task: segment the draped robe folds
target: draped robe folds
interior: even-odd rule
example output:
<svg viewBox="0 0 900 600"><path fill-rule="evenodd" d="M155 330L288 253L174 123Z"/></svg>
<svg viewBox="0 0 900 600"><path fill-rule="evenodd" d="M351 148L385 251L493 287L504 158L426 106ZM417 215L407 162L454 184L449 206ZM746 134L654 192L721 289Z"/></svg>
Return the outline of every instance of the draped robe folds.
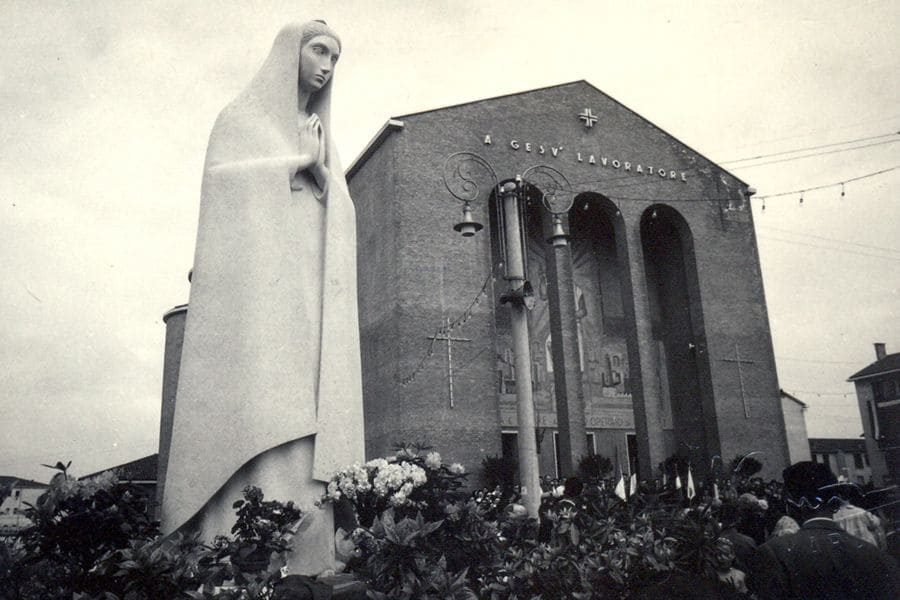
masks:
<svg viewBox="0 0 900 600"><path fill-rule="evenodd" d="M364 459L364 447L356 281L355 212L330 135L330 82L309 101L308 112L318 114L323 125L329 176L323 191L304 173L295 175L299 161L297 86L302 25L292 25L281 31L265 64L246 90L222 111L211 132L202 186L199 226L162 511L162 528L166 534L184 527L200 530L204 539L229 534L235 517L231 506L245 484L260 486L268 499L293 500L314 519L326 510L311 505L333 471ZM329 513L321 532L334 548Z"/></svg>

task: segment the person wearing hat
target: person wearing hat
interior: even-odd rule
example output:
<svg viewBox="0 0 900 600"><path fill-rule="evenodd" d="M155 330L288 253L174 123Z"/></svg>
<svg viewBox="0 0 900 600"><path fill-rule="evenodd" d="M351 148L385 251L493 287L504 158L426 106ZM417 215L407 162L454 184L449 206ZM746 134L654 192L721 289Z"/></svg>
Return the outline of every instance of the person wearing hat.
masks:
<svg viewBox="0 0 900 600"><path fill-rule="evenodd" d="M805 461L794 464L783 471L785 501L788 512L802 524L796 533L774 537L759 547L753 557L748 587L761 599L855 599L890 600L896 598L900 589L900 572L895 561L875 546L848 534L832 519L833 513L840 505L840 499L827 492L836 481L832 472L823 464Z"/></svg>

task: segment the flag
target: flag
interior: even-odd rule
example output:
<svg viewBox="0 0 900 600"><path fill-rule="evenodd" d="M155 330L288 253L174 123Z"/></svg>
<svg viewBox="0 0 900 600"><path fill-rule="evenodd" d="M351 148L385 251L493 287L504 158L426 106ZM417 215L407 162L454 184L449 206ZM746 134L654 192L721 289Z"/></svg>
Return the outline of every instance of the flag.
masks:
<svg viewBox="0 0 900 600"><path fill-rule="evenodd" d="M717 483L714 482L713 484L714 500L720 500L719 491Z"/></svg>
<svg viewBox="0 0 900 600"><path fill-rule="evenodd" d="M625 490L624 475L620 474L620 479L616 486L615 490L615 494L619 497L626 502L627 498Z"/></svg>
<svg viewBox="0 0 900 600"><path fill-rule="evenodd" d="M681 481L680 479L680 475L676 474L675 483L675 489L679 491L682 487Z"/></svg>
<svg viewBox="0 0 900 600"><path fill-rule="evenodd" d="M665 471L663 471L662 478L662 482L663 488L666 488L667 484L667 475Z"/></svg>
<svg viewBox="0 0 900 600"><path fill-rule="evenodd" d="M693 499L696 495L694 484L690 467L689 465L688 470L686 491L686 495L689 500Z"/></svg>
<svg viewBox="0 0 900 600"><path fill-rule="evenodd" d="M636 474L633 473L630 478L630 489L629 493L632 497L636 494L637 490L637 481Z"/></svg>

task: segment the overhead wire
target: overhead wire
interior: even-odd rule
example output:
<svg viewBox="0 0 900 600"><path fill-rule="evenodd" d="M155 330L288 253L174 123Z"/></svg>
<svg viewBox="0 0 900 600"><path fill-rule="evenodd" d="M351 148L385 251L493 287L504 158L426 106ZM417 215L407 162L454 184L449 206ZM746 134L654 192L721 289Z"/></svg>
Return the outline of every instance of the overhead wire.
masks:
<svg viewBox="0 0 900 600"><path fill-rule="evenodd" d="M672 183L673 179L668 178L643 176L635 174L606 178L580 181L569 184L564 190L571 193L583 192L582 186L600 184L607 185L612 182L626 180L612 187L613 189L632 186L650 182L655 183ZM785 192L755 196L757 200L801 193L832 187L842 186L852 182L900 169L900 164L882 170L833 183ZM655 201L659 198L641 198L615 197L601 190L601 194L611 199L642 201ZM723 198L712 198L706 197L687 200L715 201L720 200L735 200L734 196ZM850 148L848 150L899 142L900 138L892 140L875 144ZM805 155L798 157L790 157L791 160L829 154L836 151ZM691 167L677 172L685 173L706 167ZM760 166L777 162L786 162L781 160L755 165L749 165L745 167Z"/></svg>
<svg viewBox="0 0 900 600"><path fill-rule="evenodd" d="M846 148L841 148L827 151L819 152L798 156L788 157L780 159L747 165L740 165L732 167L734 169L744 169L768 165L821 156L837 153L873 147L896 143L900 142L900 138L890 140Z"/></svg>
<svg viewBox="0 0 900 600"><path fill-rule="evenodd" d="M833 238L791 230L774 227L766 225L757 225L754 229L761 230L772 231L813 238L819 240L827 241L886 252L900 253L900 249L872 245Z"/></svg>
<svg viewBox="0 0 900 600"><path fill-rule="evenodd" d="M900 120L900 114L892 116L866 120L837 127L833 127L826 129L813 130L806 133L801 133L783 137L764 140L741 146L735 149L750 148L778 142L806 137L810 137L818 134L844 130L871 124L894 120Z"/></svg>
<svg viewBox="0 0 900 600"><path fill-rule="evenodd" d="M775 356L776 360L784 360L804 362L818 364L838 364L859 365L864 364L864 361L828 361L811 359L797 358L793 357Z"/></svg>
<svg viewBox="0 0 900 600"><path fill-rule="evenodd" d="M890 137L900 136L900 132L893 132L891 133L872 136L839 142L819 145L772 153L737 159L732 159L724 161L719 161L718 164L722 165L761 159L806 151L832 147L837 146Z"/></svg>
<svg viewBox="0 0 900 600"><path fill-rule="evenodd" d="M779 242L821 249L829 250L841 253L850 254L887 260L896 262L900 262L900 257L896 257L862 252L848 249L836 248L838 247L810 243L801 241L758 235L757 238L766 240Z"/></svg>

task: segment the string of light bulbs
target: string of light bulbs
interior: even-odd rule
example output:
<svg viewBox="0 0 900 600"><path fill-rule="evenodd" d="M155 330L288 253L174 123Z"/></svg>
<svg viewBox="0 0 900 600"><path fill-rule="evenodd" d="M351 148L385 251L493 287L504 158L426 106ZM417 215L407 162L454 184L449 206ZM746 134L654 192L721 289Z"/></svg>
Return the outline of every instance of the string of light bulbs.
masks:
<svg viewBox="0 0 900 600"><path fill-rule="evenodd" d="M836 143L784 151L768 154L759 155L755 157L715 163L711 166L754 160L762 158L780 156L787 154L792 154L808 150L826 148L846 144L887 137L893 137L893 139L875 143L808 154L755 164L734 166L733 169L739 169L790 161L847 151L900 142L900 131L886 134ZM573 187L600 183L607 185L617 180L629 179L613 187L628 187L634 185L638 185L648 182L660 183L671 182L669 178L636 178L635 174L630 174L603 179L577 182L571 185L568 191L576 192ZM711 168L709 165L684 168L684 173L700 171Z"/></svg>
<svg viewBox="0 0 900 600"><path fill-rule="evenodd" d="M756 199L762 201L761 210L765 210L766 206L765 201L768 199L799 194L799 202L802 206L804 199L804 194L809 192L841 186L841 198L846 197L846 185L850 183L880 175L900 169L900 165L896 165L891 167L833 183L816 186L788 191L758 196Z"/></svg>
<svg viewBox="0 0 900 600"><path fill-rule="evenodd" d="M843 393L835 392L817 391L807 390L784 390L791 394L806 394L818 396L837 396L846 398L851 396L855 396L855 392L845 392Z"/></svg>
<svg viewBox="0 0 900 600"><path fill-rule="evenodd" d="M765 200L773 198L799 194L801 205L806 193L819 190L836 187L841 187L841 197L845 197L847 184L880 175L900 169L900 164L888 168L847 179L831 183L799 189L756 196L752 199L764 201L761 209L765 210ZM722 197L700 197L678 198L665 198L664 203L701 202L735 201L737 197L734 195ZM606 198L610 200L625 202L658 202L663 201L658 197L644 197L609 195L600 193ZM604 182L604 180L598 180L574 183L563 190L574 194L583 191L574 188L578 186Z"/></svg>
<svg viewBox="0 0 900 600"><path fill-rule="evenodd" d="M451 333L455 330L465 325L472 316L474 308L480 304L483 299L487 296L489 284L496 279L492 270L485 279L480 289L464 311L448 323L437 328L431 337L431 343L412 371L406 376L400 379L400 385L405 386L413 382L418 374L423 368L428 359L434 354L434 348L436 343L441 337L450 338Z"/></svg>

